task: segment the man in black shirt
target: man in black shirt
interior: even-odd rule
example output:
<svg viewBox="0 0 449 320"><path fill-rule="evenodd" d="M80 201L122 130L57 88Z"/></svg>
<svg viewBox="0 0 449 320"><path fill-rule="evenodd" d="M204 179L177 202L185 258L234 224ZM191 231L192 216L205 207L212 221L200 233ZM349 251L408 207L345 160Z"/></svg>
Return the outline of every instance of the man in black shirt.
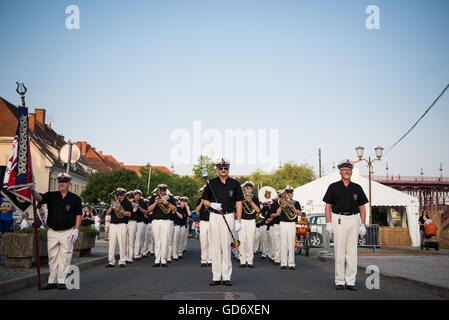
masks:
<svg viewBox="0 0 449 320"><path fill-rule="evenodd" d="M337 290L343 290L346 283L348 290L358 290L355 285L357 269L357 246L359 233L363 236L366 232L365 224L366 212L365 205L368 201L364 192L361 186L350 181L352 174L353 164L351 160L347 159L342 161L338 166L342 180L329 185L323 200L326 204L326 229L329 233L333 233L334 245L335 267L335 282Z"/></svg>
<svg viewBox="0 0 449 320"><path fill-rule="evenodd" d="M212 264L212 256L210 250L211 250L210 243L210 228L209 223L210 211L205 207L201 198L199 198L196 204L196 213L198 217L199 215L200 221L200 234L201 256L201 262L200 266L205 267ZM198 192L202 192L206 186L205 184Z"/></svg>
<svg viewBox="0 0 449 320"><path fill-rule="evenodd" d="M296 223L298 220L298 216L302 215L301 214L301 207L298 201L293 200L293 188L289 186L285 187L285 191L289 199L284 206L277 209L277 213L280 219L280 245L281 269L286 269L288 265L290 270L295 270L295 249L296 227Z"/></svg>
<svg viewBox="0 0 449 320"><path fill-rule="evenodd" d="M145 229L144 216L149 212L146 210L147 206L145 202L142 197L142 191L138 189L133 191L134 199L133 212L135 212L137 225L134 246L134 254L133 256L134 260L139 261L142 257L142 253L143 243L145 235Z"/></svg>
<svg viewBox="0 0 449 320"><path fill-rule="evenodd" d="M244 188L245 194L244 192L245 199L242 203L242 225L241 229L239 233L239 240L241 240L241 245L239 248L240 257L239 255L240 263L240 267L245 267L246 265L250 268L254 268L253 262L254 258L254 241L256 229L255 218L261 212L259 200L256 196L253 196L253 191L254 183L250 181L246 181L242 186Z"/></svg>
<svg viewBox="0 0 449 320"><path fill-rule="evenodd" d="M184 259L183 254L186 250L188 233L188 221L191 216L191 213L188 204L189 197L182 197L181 201L185 203L185 205L183 208L183 219L181 220L180 229L180 243L178 247L178 258L180 259Z"/></svg>
<svg viewBox="0 0 449 320"><path fill-rule="evenodd" d="M174 262L175 261L177 261L181 252L182 255L182 249L180 248L182 245L181 232L181 225L185 217L187 217L186 202L184 197L179 197L177 209L177 211L174 216L174 221L173 242L173 246L172 253Z"/></svg>
<svg viewBox="0 0 449 320"><path fill-rule="evenodd" d="M168 245L171 220L171 216L173 216L177 210L176 201L173 196L172 196L167 193L168 189L166 184L159 184L155 192L157 193L151 197L149 201L148 212L152 212L153 220L152 225L154 240L155 262L152 267L167 267Z"/></svg>
<svg viewBox="0 0 449 320"><path fill-rule="evenodd" d="M230 279L232 273L231 250L232 237L230 233L233 229L237 232L240 231L241 225L242 206L243 194L240 185L238 181L228 176L230 163L222 158L215 163L218 170L219 177L210 180L206 186L202 195L203 203L207 208L212 208L209 219L211 238L212 264L212 272L213 278L209 285L219 285L222 279L224 285L232 286Z"/></svg>
<svg viewBox="0 0 449 320"><path fill-rule="evenodd" d="M270 207L269 214L272 219L269 225L269 230L271 242L271 258L272 262L276 265L280 265L280 215L276 213L279 208L279 197L274 202L272 206ZM283 190L277 190L278 196Z"/></svg>
<svg viewBox="0 0 449 320"><path fill-rule="evenodd" d="M268 211L270 207L272 204L272 200L270 199L262 204L261 215L261 216L265 219L261 220L260 233L260 247L261 257L262 259L266 259L268 252L269 245L268 240L269 242L268 235L268 229L267 231L268 225L267 221L268 217Z"/></svg>
<svg viewBox="0 0 449 320"><path fill-rule="evenodd" d="M147 213L143 215L144 229L144 236L142 248L142 257L145 258L148 256L150 239L150 223L149 214L147 211ZM148 203L147 199L143 199L145 205L144 208L148 208Z"/></svg>
<svg viewBox="0 0 449 320"><path fill-rule="evenodd" d="M119 253L120 257L119 262L120 267L125 267L126 261L126 257L125 253L127 242L126 244L127 227L128 219L131 215L133 208L126 196L126 190L120 187L116 189L116 195L118 202L111 202L110 207L106 210L106 214L111 216L109 235L109 246L108 263L106 267L115 267L115 250L117 242L119 246Z"/></svg>
<svg viewBox="0 0 449 320"><path fill-rule="evenodd" d="M134 200L134 195L133 191L128 191L126 194L126 199L131 203L132 207L131 215L128 219L127 224L126 249L126 264L132 264L134 260L134 251L136 239L138 214L141 213L137 209L137 204Z"/></svg>
<svg viewBox="0 0 449 320"><path fill-rule="evenodd" d="M49 192L42 195L34 190L33 192L35 199L42 203L47 204L48 213L47 220L47 225L49 228L47 234L47 244L49 268L50 273L49 277L48 284L41 289L45 290L53 289L57 288L62 290L67 289L65 283L67 272L70 265L73 251L73 245L78 237L79 228L81 223L82 205L81 198L75 194L70 192L69 189L72 177L68 173L61 172L57 177L59 191Z"/></svg>

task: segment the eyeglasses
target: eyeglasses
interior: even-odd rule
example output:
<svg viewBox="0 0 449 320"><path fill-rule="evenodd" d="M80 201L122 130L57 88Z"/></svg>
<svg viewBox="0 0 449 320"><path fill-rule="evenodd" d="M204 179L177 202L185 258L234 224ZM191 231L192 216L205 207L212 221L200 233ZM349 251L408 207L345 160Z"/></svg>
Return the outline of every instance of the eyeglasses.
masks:
<svg viewBox="0 0 449 320"><path fill-rule="evenodd" d="M226 170L226 172L229 168L230 167L224 166L220 166L219 165L218 170Z"/></svg>

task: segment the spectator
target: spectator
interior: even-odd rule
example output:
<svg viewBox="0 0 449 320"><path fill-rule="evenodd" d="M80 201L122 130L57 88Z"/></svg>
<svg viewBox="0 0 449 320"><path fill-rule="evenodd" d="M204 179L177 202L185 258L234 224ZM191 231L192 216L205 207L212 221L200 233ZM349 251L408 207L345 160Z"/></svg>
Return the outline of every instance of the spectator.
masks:
<svg viewBox="0 0 449 320"><path fill-rule="evenodd" d="M423 249L424 241L425 232L424 230L425 216L425 212L423 212L420 217L418 221L419 222L420 230L420 244L421 250Z"/></svg>
<svg viewBox="0 0 449 320"><path fill-rule="evenodd" d="M81 218L81 226L92 226L90 225L94 222L94 218L92 212L92 208L88 206L84 208L83 214Z"/></svg>
<svg viewBox="0 0 449 320"><path fill-rule="evenodd" d="M45 229L46 225L45 220L45 212L40 203L39 202L36 209L37 219L37 227L43 229Z"/></svg>
<svg viewBox="0 0 449 320"><path fill-rule="evenodd" d="M25 229L29 227L29 224L27 220L29 215L25 212L26 213L22 213L22 220L20 224L20 230Z"/></svg>
<svg viewBox="0 0 449 320"><path fill-rule="evenodd" d="M100 230L101 220L100 215L98 212L95 216L94 220L95 222L95 229L99 232L98 237L99 240L100 238Z"/></svg>
<svg viewBox="0 0 449 320"><path fill-rule="evenodd" d="M13 221L13 212L15 211L11 203L5 199L6 198L1 197L0 204L0 233L10 232Z"/></svg>
<svg viewBox="0 0 449 320"><path fill-rule="evenodd" d="M108 241L109 239L109 230L111 218L111 215L106 215L105 218L105 240Z"/></svg>

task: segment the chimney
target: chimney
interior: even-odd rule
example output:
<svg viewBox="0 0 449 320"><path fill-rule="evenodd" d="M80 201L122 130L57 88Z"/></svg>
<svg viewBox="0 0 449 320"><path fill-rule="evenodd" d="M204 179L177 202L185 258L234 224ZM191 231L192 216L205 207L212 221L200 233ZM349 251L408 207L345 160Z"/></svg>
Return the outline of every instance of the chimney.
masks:
<svg viewBox="0 0 449 320"><path fill-rule="evenodd" d="M51 129L51 123L50 122L46 124L46 127L49 129Z"/></svg>
<svg viewBox="0 0 449 320"><path fill-rule="evenodd" d="M42 127L45 127L45 116L46 110L44 109L35 109L36 118L37 124L38 124Z"/></svg>
<svg viewBox="0 0 449 320"><path fill-rule="evenodd" d="M81 148L80 146L81 151L81 155L83 156L86 155L87 151L87 143L88 142L84 141L82 142L81 143Z"/></svg>
<svg viewBox="0 0 449 320"><path fill-rule="evenodd" d="M29 126L30 130L34 132L35 130L35 113L29 113Z"/></svg>
<svg viewBox="0 0 449 320"><path fill-rule="evenodd" d="M100 156L104 156L103 155L102 151L100 151L98 152Z"/></svg>

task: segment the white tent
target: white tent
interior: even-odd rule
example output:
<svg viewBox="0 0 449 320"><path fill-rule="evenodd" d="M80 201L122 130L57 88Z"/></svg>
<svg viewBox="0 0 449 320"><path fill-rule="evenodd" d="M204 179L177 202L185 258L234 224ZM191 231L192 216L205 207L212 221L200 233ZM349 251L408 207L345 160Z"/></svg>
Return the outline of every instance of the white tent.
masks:
<svg viewBox="0 0 449 320"><path fill-rule="evenodd" d="M419 218L419 204L418 199L407 194L373 181L371 182L372 194L372 206L404 207L407 215L408 226L412 243L412 246L420 246L420 237L418 220ZM327 189L330 184L342 179L338 171L336 171L295 189L293 198L300 202L304 212L307 214L316 213L325 213L325 204L322 200ZM369 197L369 179L361 176L358 168L354 168L351 180L352 181L361 185L368 199ZM367 203L367 217L366 221L369 221L370 211Z"/></svg>

